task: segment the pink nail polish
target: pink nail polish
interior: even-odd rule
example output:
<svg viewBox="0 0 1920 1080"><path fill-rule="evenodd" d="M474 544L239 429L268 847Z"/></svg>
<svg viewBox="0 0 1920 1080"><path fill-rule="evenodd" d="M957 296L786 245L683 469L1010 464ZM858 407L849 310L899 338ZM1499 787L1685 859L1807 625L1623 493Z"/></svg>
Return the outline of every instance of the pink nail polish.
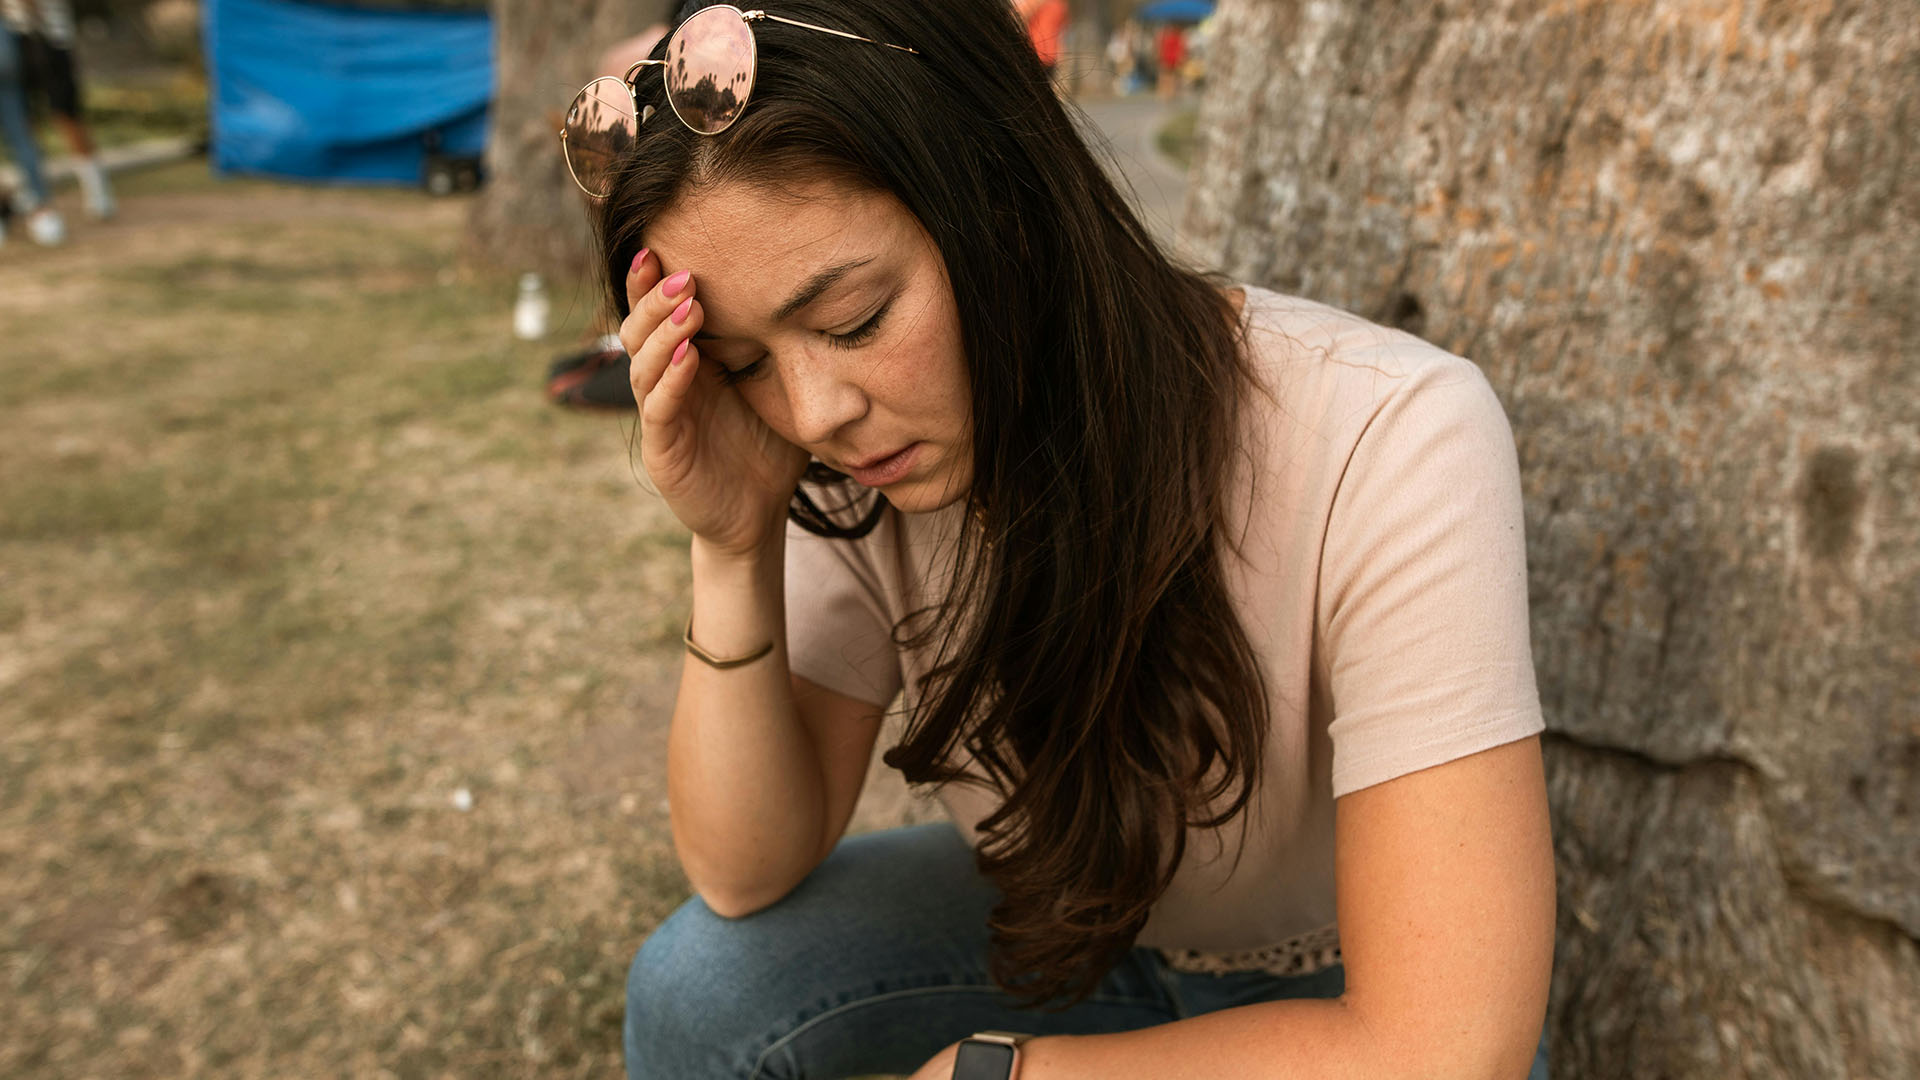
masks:
<svg viewBox="0 0 1920 1080"><path fill-rule="evenodd" d="M650 249L643 247L635 257L631 263L629 274L638 272L650 252Z"/></svg>
<svg viewBox="0 0 1920 1080"><path fill-rule="evenodd" d="M689 315L693 300L690 296L680 304L671 314L671 321L676 325L684 324Z"/></svg>
<svg viewBox="0 0 1920 1080"><path fill-rule="evenodd" d="M672 355L671 364L676 365L680 364L684 359L690 343L690 340L682 340Z"/></svg>
<svg viewBox="0 0 1920 1080"><path fill-rule="evenodd" d="M690 278L690 271L682 270L668 277L662 284L662 292L664 296L671 298L678 295L684 288Z"/></svg>

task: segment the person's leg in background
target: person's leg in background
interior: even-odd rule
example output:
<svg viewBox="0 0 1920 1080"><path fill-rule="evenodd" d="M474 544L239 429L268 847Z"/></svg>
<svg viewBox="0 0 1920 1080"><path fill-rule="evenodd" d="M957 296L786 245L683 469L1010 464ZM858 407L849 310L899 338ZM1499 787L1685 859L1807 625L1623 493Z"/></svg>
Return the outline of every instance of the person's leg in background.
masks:
<svg viewBox="0 0 1920 1080"><path fill-rule="evenodd" d="M82 190L85 208L91 216L103 220L113 216L117 208L107 175L98 159L94 142L84 119L80 82L72 48L43 35L37 39L41 55L38 67L44 78L44 89L49 112L75 158L75 172Z"/></svg>
<svg viewBox="0 0 1920 1080"><path fill-rule="evenodd" d="M8 153L23 176L25 191L18 199L17 208L26 216L29 235L38 243L49 245L62 242L65 237L64 222L50 204L49 191L28 116L22 78L21 53L16 35L0 28L0 141L4 141Z"/></svg>

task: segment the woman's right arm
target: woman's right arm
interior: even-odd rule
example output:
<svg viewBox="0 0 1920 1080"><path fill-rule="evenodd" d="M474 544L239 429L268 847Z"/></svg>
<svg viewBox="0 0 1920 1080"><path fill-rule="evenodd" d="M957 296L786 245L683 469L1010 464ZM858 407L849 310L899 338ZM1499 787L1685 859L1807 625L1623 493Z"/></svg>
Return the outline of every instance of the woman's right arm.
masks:
<svg viewBox="0 0 1920 1080"><path fill-rule="evenodd" d="M641 450L650 477L675 514L692 530L693 640L712 655L744 656L771 640L773 653L740 667L717 669L689 655L684 663L669 736L668 791L675 847L690 882L716 914L738 918L782 898L822 860L841 836L858 796L879 728L879 710L789 676L785 635L784 590L785 509L808 456L767 429L732 389L713 379L697 380L698 348L689 342L702 321L691 278L662 282L657 259L643 252L628 276L631 313L621 327L641 414Z"/></svg>
<svg viewBox="0 0 1920 1080"><path fill-rule="evenodd" d="M782 898L823 860L843 834L863 784L882 720L878 709L789 675L784 630L782 551L778 548L750 560L735 560L708 551L696 537L693 546L695 640L706 650L724 656L744 655L770 639L776 644L773 654L738 668L718 670L689 655L685 660L669 736L668 791L676 849L690 882L716 913L733 918L752 913Z"/></svg>

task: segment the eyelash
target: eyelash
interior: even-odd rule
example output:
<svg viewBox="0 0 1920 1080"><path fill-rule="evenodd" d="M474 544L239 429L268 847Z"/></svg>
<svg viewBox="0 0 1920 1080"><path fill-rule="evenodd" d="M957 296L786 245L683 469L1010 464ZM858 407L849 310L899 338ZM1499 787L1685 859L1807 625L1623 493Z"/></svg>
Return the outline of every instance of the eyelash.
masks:
<svg viewBox="0 0 1920 1080"><path fill-rule="evenodd" d="M883 320L890 310L893 301L889 301L859 326L845 334L826 334L830 347L849 349L856 348L870 340L878 331ZM719 375L722 385L733 385L751 378L761 370L764 361L757 360L742 368L733 370L722 368Z"/></svg>

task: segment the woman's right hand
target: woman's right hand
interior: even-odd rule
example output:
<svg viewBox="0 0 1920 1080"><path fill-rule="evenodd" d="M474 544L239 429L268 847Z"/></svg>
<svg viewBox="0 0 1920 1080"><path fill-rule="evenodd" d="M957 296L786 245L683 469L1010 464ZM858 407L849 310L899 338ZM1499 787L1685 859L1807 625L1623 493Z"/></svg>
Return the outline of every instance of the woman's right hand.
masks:
<svg viewBox="0 0 1920 1080"><path fill-rule="evenodd" d="M718 553L743 556L757 553L783 531L786 509L810 456L774 432L746 404L736 389L713 378L698 378L702 357L691 339L703 323L703 313L690 272L682 271L662 281L658 259L643 249L628 272L627 285L630 313L621 325L619 338L631 357L630 380L640 408L642 462L657 489L680 520Z"/></svg>

